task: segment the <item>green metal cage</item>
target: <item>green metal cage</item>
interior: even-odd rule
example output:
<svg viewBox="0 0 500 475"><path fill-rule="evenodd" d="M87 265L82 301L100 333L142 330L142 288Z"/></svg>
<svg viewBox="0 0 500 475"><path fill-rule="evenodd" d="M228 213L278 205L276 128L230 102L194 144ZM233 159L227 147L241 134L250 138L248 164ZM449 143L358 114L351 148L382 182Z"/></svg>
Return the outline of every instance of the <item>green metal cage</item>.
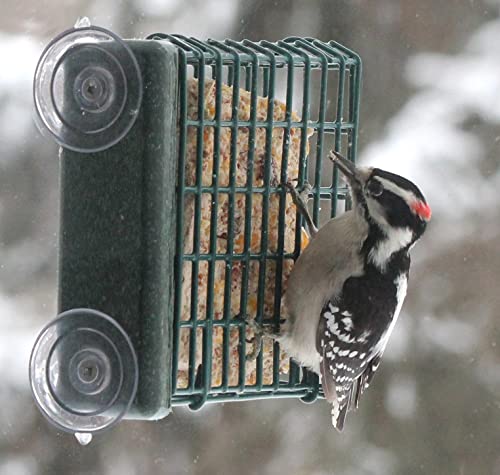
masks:
<svg viewBox="0 0 500 475"><path fill-rule="evenodd" d="M263 351L259 353L255 362L255 381L249 384L246 377L245 357L247 350L245 317L249 298L248 269L252 260L259 263L256 321L279 329L283 261L298 258L301 244L300 225L296 227L296 244L293 252L285 253L283 239L279 240L276 252L268 250L267 229L270 197L279 196L278 236L283 236L285 229L284 209L286 189L281 185L287 181L287 164L291 129L301 130L298 185L300 189L307 179L312 186L312 214L316 224L337 214L337 201L346 199L346 189L338 186L336 172L324 159L329 149L334 148L355 161L361 72L361 62L358 55L336 42L324 42L311 38L291 37L279 42L259 41L203 41L179 35L155 34L149 38L174 45L178 53L178 145L177 220L174 299L171 406L188 405L192 409L198 409L208 402L294 397L310 402L323 395L317 376L290 361L287 377L280 373L280 345L275 342L272 348L272 381L265 382L263 376ZM236 137L240 128L248 128L249 144L254 143L256 130L263 128L266 132L263 186L254 187L252 177L254 150L251 145L248 150L248 177L245 186L237 186L234 177L238 154ZM221 186L218 176L220 135L224 128L231 129L230 182ZM226 195L229 202L226 252L217 252L217 196ZM259 252L250 252L251 202L256 195L262 195L262 224ZM234 251L234 203L236 195L245 196L245 230L243 250L238 253ZM271 141L274 128L283 128L282 164L279 183L271 181ZM196 182L187 184L185 175L186 145L189 127L196 131ZM273 315L264 315L264 276L268 262L274 262L276 274ZM213 167L214 173L210 184L202 183L205 132L209 127L214 133ZM203 253L200 248L202 197L205 193L211 195L213 205L210 212L209 249ZM214 318L214 299L215 269L218 262L226 266L222 317ZM222 328L222 375L217 385L212 379L213 333L216 328ZM186 252L183 232L186 216L185 202L189 196L194 202L193 252ZM238 262L242 270L238 315L231 315L231 268ZM186 265L192 266L189 320L181 318L183 277L182 270ZM181 332L189 333L189 365L185 384L179 383ZM228 375L231 357L230 342L233 328L238 330L238 382L231 384ZM207 270L206 315L198 315L199 284L198 279L200 266L204 262ZM188 80L191 76L198 79L197 119L188 115ZM208 79L215 81L215 110L212 118L206 118L205 84ZM221 118L223 85L232 86L232 115L230 120ZM239 89L250 91L250 120L239 120ZM278 96L286 106L284 120L274 121L273 107ZM263 120L257 117L256 107L259 96L267 98L267 118ZM201 338L201 362L196 357L196 349ZM307 135L314 131L307 157ZM292 117L294 109L300 113L300 119Z"/></svg>

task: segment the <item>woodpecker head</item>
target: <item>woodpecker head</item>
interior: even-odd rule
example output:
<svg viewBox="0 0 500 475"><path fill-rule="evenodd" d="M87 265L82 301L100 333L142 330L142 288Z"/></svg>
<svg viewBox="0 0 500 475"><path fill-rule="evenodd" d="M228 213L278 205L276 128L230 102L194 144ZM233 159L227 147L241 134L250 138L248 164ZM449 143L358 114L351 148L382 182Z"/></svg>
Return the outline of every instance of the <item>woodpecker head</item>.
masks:
<svg viewBox="0 0 500 475"><path fill-rule="evenodd" d="M431 217L431 210L419 188L412 182L396 174L376 168L357 167L351 162L333 150L330 157L346 177L351 188L354 204L362 213L369 224L376 226L384 236L393 240L397 238L400 243L400 248L409 246L419 239L424 232L427 224Z"/></svg>

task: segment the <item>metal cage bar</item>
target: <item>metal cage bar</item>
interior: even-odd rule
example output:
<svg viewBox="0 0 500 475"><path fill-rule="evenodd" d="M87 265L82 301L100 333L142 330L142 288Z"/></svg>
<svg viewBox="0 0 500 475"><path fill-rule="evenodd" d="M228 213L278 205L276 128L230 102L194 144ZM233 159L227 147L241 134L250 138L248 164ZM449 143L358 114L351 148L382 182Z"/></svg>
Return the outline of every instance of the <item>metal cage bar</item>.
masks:
<svg viewBox="0 0 500 475"><path fill-rule="evenodd" d="M286 250L284 242L286 191L282 184L289 179L287 172L292 130L300 131L298 183L299 190L308 178L312 181L312 211L315 224L337 213L337 199L346 199L346 188L339 186L334 172L330 183L324 184L324 155L330 146L355 160L361 71L361 61L355 53L334 42L327 43L311 38L290 38L276 42L198 40L180 35L155 34L149 38L170 43L178 49L179 61L178 86L178 186L175 294L172 371L172 405L188 405L194 410L209 402L285 397L295 397L310 402L323 395L317 376L290 361L287 376L280 373L281 356L278 342L272 343L272 379L264 381L264 359L262 353L255 359L255 381L247 381L246 344L246 316L251 298L256 301L255 321L274 325L279 331L284 263L297 259L301 248L301 218L298 214L293 251ZM258 185L254 184L255 144L259 131L263 131L265 139L262 176ZM220 141L225 134L230 136L228 181L221 182L221 156ZM274 304L270 314L265 314L266 275L270 269L274 269ZM271 200L277 200L279 212L277 217L278 241L270 247L269 234ZM277 183L272 172L274 133L282 134L279 179ZM195 131L195 164L194 181L189 179L186 169L190 131ZM247 148L245 152L246 174L244 183L237 182L236 175L242 137L246 137ZM201 217L205 206L209 207L209 249L201 249ZM214 340L222 334L220 376L215 384L213 373ZM223 250L218 247L218 215L222 205L227 208L227 220L223 232L227 239ZM197 113L189 112L189 78L197 79ZM213 139L211 180L205 177L205 145ZM232 86L231 117L223 116L223 88ZM256 217L252 213L253 205L260 205L261 223L256 247L252 233ZM243 247L235 246L236 230L235 219L244 220ZM223 284L222 311L215 312L214 287ZM249 116L240 113L240 89L248 91ZM206 301L200 302L199 270L206 271ZM185 269L190 269L190 291L188 297L182 293ZM250 296L249 277L252 269L257 277L256 295ZM265 118L257 115L257 104L263 99L267 101ZM234 357L238 360L237 382L229 376ZM215 111L207 111L206 98L214 93ZM284 118L276 117L277 100L284 102ZM183 231L191 222L192 226L192 243ZM188 362L181 359L180 352L188 344ZM331 213L321 213L321 203L329 203ZM239 276L237 294L232 287L235 272ZM315 136L315 147L307 144L311 130ZM232 353L233 338L238 340L237 354ZM223 268L223 281L219 284L217 270ZM236 211L237 202L244 203L244 212ZM312 117L311 106L318 108L318 117ZM192 217L187 210L187 203L192 203ZM319 75L319 86L312 82ZM295 101L301 102L300 107L293 106ZM300 119L293 113L300 112Z"/></svg>

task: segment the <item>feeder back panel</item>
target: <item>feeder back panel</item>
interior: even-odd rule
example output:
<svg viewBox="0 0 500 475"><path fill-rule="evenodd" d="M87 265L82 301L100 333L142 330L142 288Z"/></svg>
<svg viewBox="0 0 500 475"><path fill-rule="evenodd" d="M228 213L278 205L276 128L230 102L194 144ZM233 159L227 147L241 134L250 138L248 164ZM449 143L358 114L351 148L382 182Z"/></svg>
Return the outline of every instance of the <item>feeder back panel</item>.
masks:
<svg viewBox="0 0 500 475"><path fill-rule="evenodd" d="M80 153L62 148L61 156L61 219L59 257L59 304L61 312L73 308L98 309L115 319L130 337L138 355L139 381L136 399L126 418L156 419L166 415L170 407L171 381L174 257L175 253L176 217L174 211L177 174L176 141L177 53L170 45L152 41L127 41L139 64L143 78L144 88L142 105L135 123L124 139L109 149L96 153Z"/></svg>

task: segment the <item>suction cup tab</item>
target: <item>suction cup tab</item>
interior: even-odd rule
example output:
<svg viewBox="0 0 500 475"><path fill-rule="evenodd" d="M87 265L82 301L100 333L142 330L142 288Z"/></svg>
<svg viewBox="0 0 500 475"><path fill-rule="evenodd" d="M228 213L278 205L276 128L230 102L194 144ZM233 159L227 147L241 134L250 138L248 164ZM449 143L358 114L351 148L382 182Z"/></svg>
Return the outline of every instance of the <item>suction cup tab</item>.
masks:
<svg viewBox="0 0 500 475"><path fill-rule="evenodd" d="M108 148L120 141L128 132L136 120L142 99L142 77L137 61L132 51L121 39L111 32L99 27L73 28L56 37L44 50L36 68L34 79L34 99L37 116L37 124L41 130L47 129L59 144L66 148L80 152L97 152Z"/></svg>
<svg viewBox="0 0 500 475"><path fill-rule="evenodd" d="M38 337L32 351L30 362L30 383L37 404L45 416L60 429L71 432L96 432L108 428L121 420L129 408L136 394L138 379L138 370L136 354L128 336L116 322L105 314L89 309L75 309L63 313L43 330Z"/></svg>

